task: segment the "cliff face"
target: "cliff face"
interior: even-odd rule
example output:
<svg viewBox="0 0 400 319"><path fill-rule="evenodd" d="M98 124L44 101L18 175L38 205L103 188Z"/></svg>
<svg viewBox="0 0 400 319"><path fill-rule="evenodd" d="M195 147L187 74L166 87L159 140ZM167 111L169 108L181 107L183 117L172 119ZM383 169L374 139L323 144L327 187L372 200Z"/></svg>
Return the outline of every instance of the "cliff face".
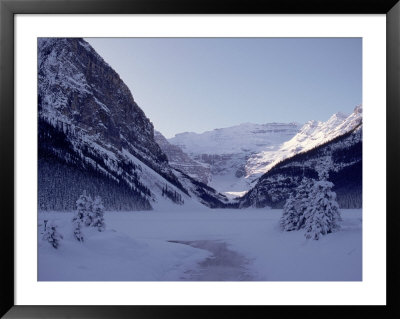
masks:
<svg viewBox="0 0 400 319"><path fill-rule="evenodd" d="M169 165L167 157L154 139L154 130L153 125L133 99L131 92L116 72L104 61L85 40L77 38L51 38L38 40L38 147L39 209L52 210L69 210L75 208L75 201L83 190L102 196L105 202L106 209L134 210L139 209L150 209L155 205L163 205L164 201L182 205L199 200L204 205L215 206L214 197L208 201L197 196L203 186L196 186L196 192L192 191L193 187L191 178L182 178L185 187L179 179L180 175ZM217 193L210 192L211 196L219 197Z"/></svg>
<svg viewBox="0 0 400 319"><path fill-rule="evenodd" d="M149 164L157 163L161 168L168 160L154 140L154 130L152 124L134 100L128 88L113 69L82 39L55 39L39 39L38 64L38 80L39 116L47 119L51 122L55 120L62 121L64 125L80 131L93 141L100 142L106 149L122 151L124 149L137 156Z"/></svg>
<svg viewBox="0 0 400 319"><path fill-rule="evenodd" d="M52 38L38 40L38 64L39 190L39 209L73 209L76 198L83 189L99 194L104 198L107 209L150 209L164 186L168 184L175 190L186 192L172 172L165 155L154 140L154 130L152 124L134 100L128 88L117 74L94 50L85 40L76 38ZM150 173L158 178L149 178Z"/></svg>
<svg viewBox="0 0 400 319"><path fill-rule="evenodd" d="M211 174L209 165L195 161L185 153L184 153L180 147L170 143L160 132L156 131L154 136L156 141L162 150L166 155L171 166L176 169L197 180L207 185L210 180Z"/></svg>

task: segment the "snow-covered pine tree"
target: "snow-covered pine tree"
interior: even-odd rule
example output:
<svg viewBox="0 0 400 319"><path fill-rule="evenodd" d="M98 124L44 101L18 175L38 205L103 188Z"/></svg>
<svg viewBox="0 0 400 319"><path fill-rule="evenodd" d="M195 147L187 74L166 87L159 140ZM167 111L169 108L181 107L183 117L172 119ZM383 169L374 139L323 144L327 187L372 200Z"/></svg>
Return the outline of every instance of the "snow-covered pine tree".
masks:
<svg viewBox="0 0 400 319"><path fill-rule="evenodd" d="M90 195L87 196L86 208L86 212L84 216L84 225L87 227L91 226L92 222L93 222L93 218L92 209L93 201Z"/></svg>
<svg viewBox="0 0 400 319"><path fill-rule="evenodd" d="M92 221L91 226L96 227L100 232L105 230L104 213L104 208L101 197L97 196L96 196L93 202L91 215Z"/></svg>
<svg viewBox="0 0 400 319"><path fill-rule="evenodd" d="M42 238L47 229L47 225L49 220L44 219L43 224L43 226L41 232Z"/></svg>
<svg viewBox="0 0 400 319"><path fill-rule="evenodd" d="M56 250L59 247L61 239L63 239L63 237L57 230L58 226L53 222L52 222L45 224L42 240L49 242Z"/></svg>
<svg viewBox="0 0 400 319"><path fill-rule="evenodd" d="M93 201L91 197L91 196L86 193L86 190L84 190L82 195L80 195L80 196L76 202L77 208L77 214L81 221L85 226L90 226L92 222L92 213L91 215Z"/></svg>
<svg viewBox="0 0 400 319"><path fill-rule="evenodd" d="M336 200L336 193L332 189L334 184L324 179L328 177L327 171L324 171L319 175L322 180L315 182L311 191L309 204L304 214L305 218L305 223L304 227L306 231L305 236L308 239L318 240L321 236L335 231L339 229L339 222L341 219L339 206Z"/></svg>
<svg viewBox="0 0 400 319"><path fill-rule="evenodd" d="M73 225L73 232L75 239L81 242L85 241L84 240L84 234L82 233L81 224L81 220L75 216L72 221Z"/></svg>
<svg viewBox="0 0 400 319"><path fill-rule="evenodd" d="M285 204L283 208L283 214L280 220L280 226L281 230L286 231L288 231L297 230L298 214L296 209L295 208L295 197L291 193Z"/></svg>
<svg viewBox="0 0 400 319"><path fill-rule="evenodd" d="M332 169L333 165L332 157L329 155L325 156L324 156L319 159L315 166L315 170L317 171L319 180L321 181L324 180L328 180L329 176L329 171Z"/></svg>
<svg viewBox="0 0 400 319"><path fill-rule="evenodd" d="M92 220L91 216L89 216L91 213L92 204L92 200L90 196L86 194L86 190L84 190L82 195L80 195L80 196L76 202L77 210L72 222L74 226L74 235L77 240L82 242L84 241L84 237L81 228L82 224L89 226L90 225Z"/></svg>
<svg viewBox="0 0 400 319"><path fill-rule="evenodd" d="M295 195L291 194L287 200L284 206L283 210L283 214L280 221L280 226L282 230L287 231L298 230L304 227L304 213L308 205L310 188L311 190L314 180L304 177L303 178L299 186L296 188Z"/></svg>
<svg viewBox="0 0 400 319"><path fill-rule="evenodd" d="M82 194L82 196L81 194L76 202L77 212L78 217L82 222L85 220L85 216L90 209L90 196L87 195L86 190L84 190Z"/></svg>
<svg viewBox="0 0 400 319"><path fill-rule="evenodd" d="M309 204L310 198L310 192L313 187L315 180L310 178L304 177L303 178L300 184L296 190L295 205L295 209L297 212L297 221L296 219L297 230L304 228L305 222L305 217L304 215L307 208Z"/></svg>

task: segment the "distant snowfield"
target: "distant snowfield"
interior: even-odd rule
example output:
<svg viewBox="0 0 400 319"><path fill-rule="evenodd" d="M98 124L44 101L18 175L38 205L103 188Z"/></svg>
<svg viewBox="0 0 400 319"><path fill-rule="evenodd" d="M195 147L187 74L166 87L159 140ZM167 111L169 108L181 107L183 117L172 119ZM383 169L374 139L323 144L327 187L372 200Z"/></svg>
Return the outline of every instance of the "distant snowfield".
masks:
<svg viewBox="0 0 400 319"><path fill-rule="evenodd" d="M105 214L107 230L101 233L93 229L86 228L86 241L82 244L73 239L71 225L72 213L48 212L38 212L39 231L38 252L38 281L47 281L216 281L362 281L362 209L342 210L341 231L325 236L319 241L307 240L302 231L294 232L280 232L278 224L282 211L261 209L227 210L195 209L189 211L182 206L180 209L158 210L147 212L109 212ZM48 243L41 240L40 231L44 219L55 221L64 238L58 250L52 248Z"/></svg>
<svg viewBox="0 0 400 319"><path fill-rule="evenodd" d="M303 125L296 123L270 123L264 124L244 123L235 126L215 129L201 133L187 132L177 134L167 142L179 147L193 159L211 167L211 177L207 184L230 198L235 197L235 193L245 193L254 186L253 182L269 171L280 162L297 154L308 151L353 130L362 124L362 106L358 105L350 115L339 113L334 114L325 122L311 120Z"/></svg>

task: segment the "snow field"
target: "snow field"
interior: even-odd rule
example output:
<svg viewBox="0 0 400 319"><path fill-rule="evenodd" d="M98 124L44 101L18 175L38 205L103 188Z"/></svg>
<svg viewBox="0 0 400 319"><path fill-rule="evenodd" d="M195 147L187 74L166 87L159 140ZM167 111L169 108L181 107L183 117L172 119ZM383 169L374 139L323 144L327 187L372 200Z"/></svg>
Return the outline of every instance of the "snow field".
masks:
<svg viewBox="0 0 400 319"><path fill-rule="evenodd" d="M49 243L42 241L39 232L38 251L38 281L169 281L192 280L187 274L196 273L207 259L215 258L210 251L171 241L214 241L227 244L228 249L244 257L248 262L244 265L235 265L246 268L246 281L362 281L362 211L358 209L342 210L341 230L323 237L317 241L304 239L304 231L280 232L279 221L283 210L250 209L238 210L214 210L203 208L188 210L183 207L168 209L143 212L109 212L105 214L106 232L99 232L92 228L83 228L86 236L86 241L82 244L73 239L71 221L73 213L38 212L39 231L44 219L51 220L59 226L58 230L64 237L58 250L52 248ZM229 276L228 281L236 281ZM207 275L203 278L215 278Z"/></svg>

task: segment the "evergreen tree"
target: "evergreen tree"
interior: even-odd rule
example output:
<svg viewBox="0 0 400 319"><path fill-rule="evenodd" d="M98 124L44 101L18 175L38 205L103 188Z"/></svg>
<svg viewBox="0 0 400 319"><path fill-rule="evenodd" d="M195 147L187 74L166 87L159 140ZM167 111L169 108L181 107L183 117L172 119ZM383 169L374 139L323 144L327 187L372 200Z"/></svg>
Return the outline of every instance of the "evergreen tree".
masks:
<svg viewBox="0 0 400 319"><path fill-rule="evenodd" d="M91 213L92 201L91 197L86 194L86 190L84 190L82 195L80 195L80 196L76 202L77 210L75 215L73 218L72 222L74 226L74 235L77 240L81 242L85 241L84 240L84 236L81 228L82 224L88 226L91 224L92 217L88 215Z"/></svg>
<svg viewBox="0 0 400 319"><path fill-rule="evenodd" d="M280 221L280 225L281 229L287 231L305 229L305 238L310 239L318 240L320 236L339 230L339 222L341 218L338 204L336 200L336 194L332 189L334 185L327 180L329 177L329 170L332 166L332 162L330 157L325 157L315 166L319 177L319 181L315 181L307 178L303 178L302 182L296 190L295 196L291 195L285 204L282 217Z"/></svg>
<svg viewBox="0 0 400 319"><path fill-rule="evenodd" d="M56 250L59 247L61 239L63 239L63 237L57 230L58 226L53 222L49 223L45 223L44 228L42 240L49 242Z"/></svg>
<svg viewBox="0 0 400 319"><path fill-rule="evenodd" d="M177 204L184 204L184 200L183 200L181 195L175 190L173 190L169 189L167 183L164 188L163 186L162 192L162 196L166 196L167 197L172 201Z"/></svg>
<svg viewBox="0 0 400 319"><path fill-rule="evenodd" d="M91 216L92 221L91 226L96 227L100 232L105 230L104 213L104 208L101 197L97 196L96 196L94 202L93 200Z"/></svg>
<svg viewBox="0 0 400 319"><path fill-rule="evenodd" d="M83 242L84 240L84 236L82 232L81 226L82 222L80 218L76 215L75 215L72 221L73 225L73 232L74 236L78 241Z"/></svg>
<svg viewBox="0 0 400 319"><path fill-rule="evenodd" d="M304 214L307 208L309 200L309 193L311 188L314 180L304 177L296 190L296 195L291 194L287 200L284 206L283 210L283 214L280 221L280 226L282 230L287 231L298 230L304 227L305 220L304 218Z"/></svg>
<svg viewBox="0 0 400 319"><path fill-rule="evenodd" d="M305 220L305 212L309 204L310 198L310 191L312 188L315 182L315 180L309 178L303 177L303 178L300 184L297 189L295 200L295 208L297 212L297 230L304 228Z"/></svg>
<svg viewBox="0 0 400 319"><path fill-rule="evenodd" d="M92 213L91 215L93 201L90 195L87 195L86 190L84 190L82 195L80 195L80 196L76 202L77 208L77 214L82 223L86 226L90 226L92 223Z"/></svg>
<svg viewBox="0 0 400 319"><path fill-rule="evenodd" d="M329 170L331 170L333 166L333 161L331 156L330 155L326 155L326 156L321 157L316 164L315 169L317 171L319 180L328 180L329 176Z"/></svg>
<svg viewBox="0 0 400 319"><path fill-rule="evenodd" d="M283 208L283 214L280 220L280 226L281 230L286 231L290 231L295 230L297 229L298 215L297 211L295 208L295 199L292 193L290 195L285 204Z"/></svg>
<svg viewBox="0 0 400 319"><path fill-rule="evenodd" d="M308 239L318 240L321 236L335 231L339 229L339 222L341 218L338 204L336 200L336 193L332 191L333 183L325 180L320 180L314 184L310 194L311 200L305 212L305 225L304 227L306 231L305 236Z"/></svg>

